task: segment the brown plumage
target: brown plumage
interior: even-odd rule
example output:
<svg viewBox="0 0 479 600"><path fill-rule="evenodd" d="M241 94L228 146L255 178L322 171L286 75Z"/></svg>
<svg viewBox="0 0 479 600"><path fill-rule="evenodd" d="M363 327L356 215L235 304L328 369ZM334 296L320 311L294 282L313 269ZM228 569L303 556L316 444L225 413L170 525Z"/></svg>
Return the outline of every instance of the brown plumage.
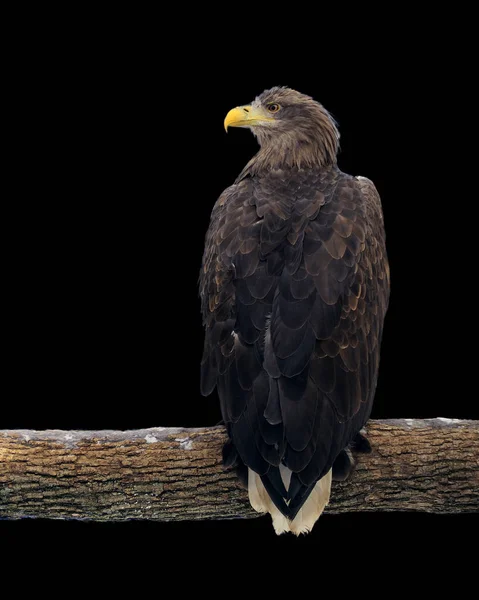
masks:
<svg viewBox="0 0 479 600"><path fill-rule="evenodd" d="M382 211L379 196L371 181L342 173L335 164L339 137L334 121L319 103L288 88L275 88L260 95L251 106L234 109L235 124L252 128L262 147L230 188L226 189L215 204L207 232L200 281L205 340L201 372L201 392L208 396L217 385L223 417L231 440L224 451L226 465L249 468L250 500L257 510L271 511L278 534L289 529L297 533L309 530L329 499L330 471L336 459L344 461L344 451L369 418L377 381L383 323L389 299L389 276ZM309 495L317 500L313 512L306 517Z"/></svg>

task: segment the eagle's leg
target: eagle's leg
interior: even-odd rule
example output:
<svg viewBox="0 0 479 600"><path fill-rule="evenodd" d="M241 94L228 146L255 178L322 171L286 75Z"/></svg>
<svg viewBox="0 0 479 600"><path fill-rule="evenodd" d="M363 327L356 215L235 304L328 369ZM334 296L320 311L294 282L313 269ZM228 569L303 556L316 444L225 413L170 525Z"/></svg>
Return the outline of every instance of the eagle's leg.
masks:
<svg viewBox="0 0 479 600"><path fill-rule="evenodd" d="M371 453L371 446L364 434L366 433L363 428L353 439L348 447L342 450L337 457L333 465L333 480L338 481L344 481L350 477L355 465L355 461L351 453L351 449L357 452L367 453Z"/></svg>
<svg viewBox="0 0 479 600"><path fill-rule="evenodd" d="M355 437L350 445L352 449L358 452L366 453L370 453L372 451L371 446L368 440L364 434L366 433L363 428Z"/></svg>
<svg viewBox="0 0 479 600"><path fill-rule="evenodd" d="M248 489L248 468L241 461L235 468L235 472L243 489L249 490Z"/></svg>
<svg viewBox="0 0 479 600"><path fill-rule="evenodd" d="M243 488L248 490L248 469L241 460L237 451L230 438L224 445L222 452L224 470L234 470Z"/></svg>
<svg viewBox="0 0 479 600"><path fill-rule="evenodd" d="M354 459L349 448L344 448L339 454L336 458L333 464L332 471L332 479L335 481L344 481L348 479L355 465Z"/></svg>

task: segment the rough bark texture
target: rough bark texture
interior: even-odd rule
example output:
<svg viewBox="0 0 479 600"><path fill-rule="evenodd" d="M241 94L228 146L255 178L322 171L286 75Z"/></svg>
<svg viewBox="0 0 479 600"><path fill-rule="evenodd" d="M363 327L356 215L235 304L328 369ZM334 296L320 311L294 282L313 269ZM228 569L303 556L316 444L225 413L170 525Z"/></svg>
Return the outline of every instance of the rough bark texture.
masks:
<svg viewBox="0 0 479 600"><path fill-rule="evenodd" d="M166 521L179 520L245 518L258 516L249 505L247 495L233 473L224 471L221 462L221 449L226 437L223 426L199 429L154 428L134 431L0 431L0 519L15 519L30 517L108 521L143 519ZM444 419L412 420L369 421L367 435L373 449L371 454L357 454L357 468L346 483L333 483L332 497L327 513L340 513L358 511L421 511L437 513L479 512L479 422Z"/></svg>

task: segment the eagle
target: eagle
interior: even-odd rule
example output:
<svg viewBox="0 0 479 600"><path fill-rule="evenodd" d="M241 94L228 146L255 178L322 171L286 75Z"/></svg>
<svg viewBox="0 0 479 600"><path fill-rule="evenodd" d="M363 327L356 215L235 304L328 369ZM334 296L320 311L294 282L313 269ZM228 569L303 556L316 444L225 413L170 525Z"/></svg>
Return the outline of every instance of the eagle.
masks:
<svg viewBox="0 0 479 600"><path fill-rule="evenodd" d="M224 126L250 128L261 146L232 185L221 194L213 208L205 240L199 284L205 338L201 369L201 393L207 397L216 387L228 438L223 450L224 466L235 469L247 487L250 503L257 512L270 513L276 533L292 532L297 535L309 532L329 502L332 478L345 480L355 465L349 448L368 449L369 444L360 432L370 416L377 384L383 326L389 300L390 280L381 200L373 182L364 177L347 175L337 167L339 136L336 122L323 106L312 98L287 87L277 87L263 92L249 105L236 107L227 114Z"/></svg>

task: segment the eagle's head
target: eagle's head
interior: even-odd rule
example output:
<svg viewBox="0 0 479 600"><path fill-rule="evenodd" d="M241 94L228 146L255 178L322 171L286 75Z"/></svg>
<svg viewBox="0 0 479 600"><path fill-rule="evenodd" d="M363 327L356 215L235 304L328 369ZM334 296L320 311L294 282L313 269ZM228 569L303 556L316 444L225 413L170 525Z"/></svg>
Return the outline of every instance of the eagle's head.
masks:
<svg viewBox="0 0 479 600"><path fill-rule="evenodd" d="M249 105L236 107L228 113L224 122L226 131L229 127L249 127L257 137L263 151L263 157L268 156L269 163L274 167L282 164L295 165L300 167L307 166L335 164L339 143L339 134L334 120L322 105L308 96L286 87L275 87L262 93Z"/></svg>

